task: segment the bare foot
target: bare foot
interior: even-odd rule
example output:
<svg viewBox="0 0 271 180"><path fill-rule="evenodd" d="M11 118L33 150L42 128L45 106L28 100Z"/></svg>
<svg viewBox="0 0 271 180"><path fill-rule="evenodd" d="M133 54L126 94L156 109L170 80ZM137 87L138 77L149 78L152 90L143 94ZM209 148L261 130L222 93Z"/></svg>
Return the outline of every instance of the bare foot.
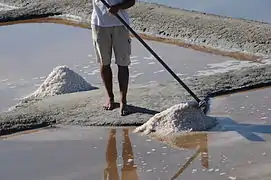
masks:
<svg viewBox="0 0 271 180"><path fill-rule="evenodd" d="M104 110L113 110L114 108L114 103L115 105L114 100L110 99L108 101L103 107Z"/></svg>
<svg viewBox="0 0 271 180"><path fill-rule="evenodd" d="M120 103L120 115L123 116L129 115L129 111L128 107L126 103Z"/></svg>

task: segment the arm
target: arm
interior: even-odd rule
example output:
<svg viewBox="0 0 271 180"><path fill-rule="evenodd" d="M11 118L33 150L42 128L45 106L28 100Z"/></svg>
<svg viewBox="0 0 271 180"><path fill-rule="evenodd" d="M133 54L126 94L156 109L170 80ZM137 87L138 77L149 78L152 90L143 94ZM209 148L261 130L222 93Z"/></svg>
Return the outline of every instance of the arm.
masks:
<svg viewBox="0 0 271 180"><path fill-rule="evenodd" d="M124 0L124 2L111 6L111 9L110 7L109 12L115 15L116 14L117 14L120 9L127 9L133 6L134 6L135 2L135 0Z"/></svg>

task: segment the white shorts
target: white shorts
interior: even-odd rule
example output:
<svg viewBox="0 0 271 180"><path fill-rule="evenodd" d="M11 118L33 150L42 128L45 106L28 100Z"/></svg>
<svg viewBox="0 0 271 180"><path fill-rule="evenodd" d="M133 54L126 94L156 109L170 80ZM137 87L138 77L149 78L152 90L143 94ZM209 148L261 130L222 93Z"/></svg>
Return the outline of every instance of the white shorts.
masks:
<svg viewBox="0 0 271 180"><path fill-rule="evenodd" d="M131 62L130 60L131 50L131 38L130 38L128 29L124 26L106 27L102 27L94 25L92 25L92 35L94 48L96 53L97 61L102 65L109 65L111 64L112 52L112 48L114 51L115 59L115 63L120 66L129 66Z"/></svg>

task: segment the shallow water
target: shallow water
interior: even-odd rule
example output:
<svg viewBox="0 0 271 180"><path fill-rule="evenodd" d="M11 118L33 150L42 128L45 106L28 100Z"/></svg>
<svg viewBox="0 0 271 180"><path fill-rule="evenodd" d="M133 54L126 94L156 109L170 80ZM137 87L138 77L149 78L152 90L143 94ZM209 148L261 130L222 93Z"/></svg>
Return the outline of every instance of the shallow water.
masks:
<svg viewBox="0 0 271 180"><path fill-rule="evenodd" d="M202 1L196 0L183 0L179 1L173 0L140 0L142 1L149 2L153 2L166 5L173 7L184 9L199 11L209 13L225 16L254 20L263 21L271 23L271 13L270 9L271 5L271 1L269 0L237 0L239 1L233 0L200 0Z"/></svg>
<svg viewBox="0 0 271 180"><path fill-rule="evenodd" d="M0 163L0 175L1 179L9 180L18 179L24 180L45 179L51 180L56 179L78 179L82 180L93 179L126 179L146 179L150 180L165 179L201 179L205 180L246 179L250 180L261 179L270 179L271 151L271 88L263 89L214 98L212 102L211 116L220 117L219 124L216 128L207 132L188 133L174 137L167 136L164 140L137 135L132 132L133 128L118 128L114 129L106 128L70 127L65 126L9 136L0 141L0 160L6 163ZM256 112L251 114L252 110Z"/></svg>
<svg viewBox="0 0 271 180"><path fill-rule="evenodd" d="M5 110L9 107L17 103L16 99L29 94L36 90L54 68L59 65L66 65L70 68L84 77L89 83L99 86L101 82L99 73L99 69L96 62L91 39L91 34L90 30L64 25L32 23L34 24L22 24L7 26L1 26L0 31L1 36L0 47L1 54L0 61L0 96L1 102L0 107L0 111ZM254 66L259 64L246 61L238 61L231 58L205 53L183 48L175 45L170 45L152 41L146 41L181 78L190 77L194 75L199 75L239 68L245 66ZM169 73L164 70L164 69L136 39L132 40L132 62L130 70L130 83L139 84L146 84L154 81L161 83L174 80ZM116 67L112 61L115 81L116 83Z"/></svg>

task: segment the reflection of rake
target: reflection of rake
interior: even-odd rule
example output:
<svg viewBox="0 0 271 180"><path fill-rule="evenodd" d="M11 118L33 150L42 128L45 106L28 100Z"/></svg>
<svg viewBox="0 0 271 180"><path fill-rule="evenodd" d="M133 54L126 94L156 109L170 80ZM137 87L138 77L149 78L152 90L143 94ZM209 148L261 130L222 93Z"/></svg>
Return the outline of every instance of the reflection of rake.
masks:
<svg viewBox="0 0 271 180"><path fill-rule="evenodd" d="M191 161L194 161L197 156L201 153L201 148L198 148L194 155L185 163L182 167L171 179L172 180L176 179L179 175L180 177L180 173L181 175L187 167L193 162Z"/></svg>
<svg viewBox="0 0 271 180"><path fill-rule="evenodd" d="M193 156L191 157L190 158L181 168L171 179L172 180L174 180L175 179L183 173L185 169L189 167L189 166L192 162L193 161L194 161L199 154L202 153L202 148L198 148ZM208 164L206 165L206 164L202 162L203 166L205 166L207 168L208 168Z"/></svg>

